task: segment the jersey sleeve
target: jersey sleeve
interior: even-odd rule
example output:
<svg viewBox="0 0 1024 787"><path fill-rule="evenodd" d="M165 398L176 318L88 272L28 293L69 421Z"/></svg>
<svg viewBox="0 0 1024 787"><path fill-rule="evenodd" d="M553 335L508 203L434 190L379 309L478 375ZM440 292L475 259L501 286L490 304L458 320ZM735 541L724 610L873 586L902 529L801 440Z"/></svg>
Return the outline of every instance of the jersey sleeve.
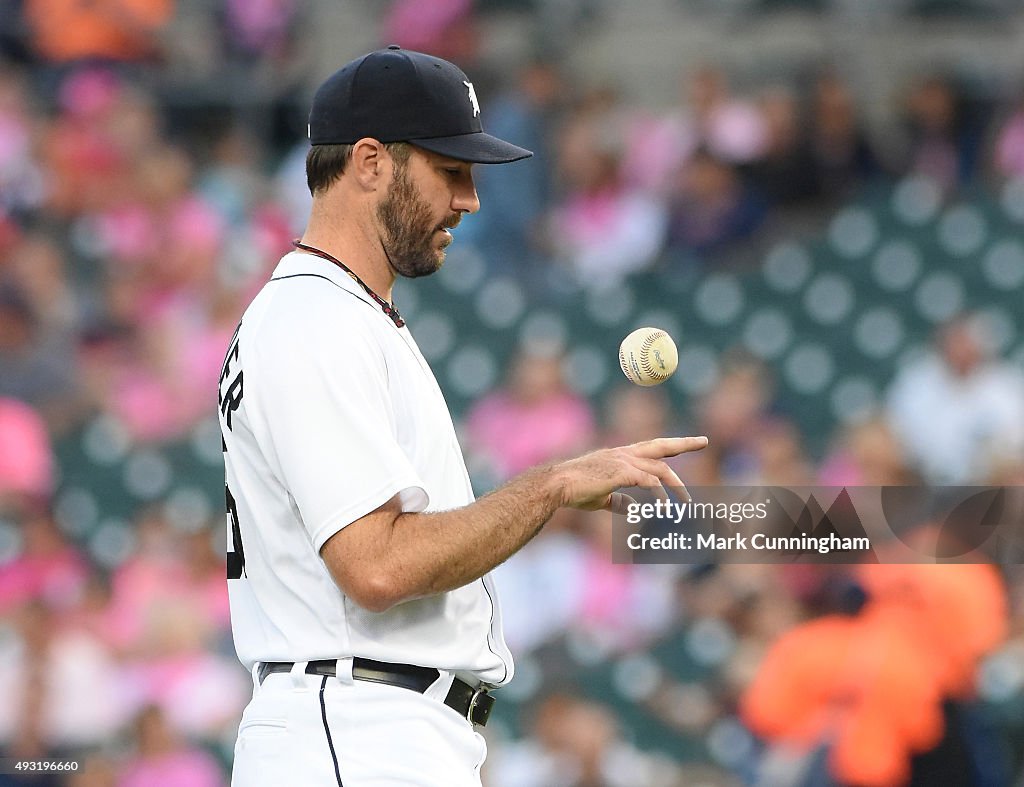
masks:
<svg viewBox="0 0 1024 787"><path fill-rule="evenodd" d="M379 340L374 336L369 308L347 293L339 293L326 304L312 302L256 332L254 357L258 378L253 381L267 455L273 458L282 482L288 488L316 551L336 532L398 495L404 511L421 511L429 502L425 486L398 442L388 386L388 366Z"/></svg>

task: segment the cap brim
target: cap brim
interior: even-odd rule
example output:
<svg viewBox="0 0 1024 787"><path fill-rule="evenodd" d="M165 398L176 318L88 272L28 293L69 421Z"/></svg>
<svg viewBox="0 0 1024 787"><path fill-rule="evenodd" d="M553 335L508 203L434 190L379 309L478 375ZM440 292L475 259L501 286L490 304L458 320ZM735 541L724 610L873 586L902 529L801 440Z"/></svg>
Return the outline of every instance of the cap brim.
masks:
<svg viewBox="0 0 1024 787"><path fill-rule="evenodd" d="M495 164L508 163L527 158L533 155L532 151L522 148L483 132L477 132L453 136L407 140L413 145L457 160L482 164Z"/></svg>

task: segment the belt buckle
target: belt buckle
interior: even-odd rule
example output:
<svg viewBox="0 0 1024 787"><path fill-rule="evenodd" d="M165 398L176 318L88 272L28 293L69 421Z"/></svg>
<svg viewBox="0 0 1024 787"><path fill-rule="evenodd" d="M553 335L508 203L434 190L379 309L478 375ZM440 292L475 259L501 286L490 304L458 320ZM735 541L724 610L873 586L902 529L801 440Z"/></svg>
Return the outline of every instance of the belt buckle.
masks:
<svg viewBox="0 0 1024 787"><path fill-rule="evenodd" d="M489 694L489 685L482 684L474 690L469 702L466 713L466 717L472 724L482 726L486 725L489 716L494 703L494 697Z"/></svg>

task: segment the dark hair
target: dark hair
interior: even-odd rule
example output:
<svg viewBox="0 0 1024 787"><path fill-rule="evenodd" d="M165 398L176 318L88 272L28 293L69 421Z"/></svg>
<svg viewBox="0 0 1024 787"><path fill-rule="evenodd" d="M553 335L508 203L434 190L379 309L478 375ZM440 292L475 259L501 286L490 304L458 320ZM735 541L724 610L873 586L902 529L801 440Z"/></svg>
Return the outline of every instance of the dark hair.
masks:
<svg viewBox="0 0 1024 787"><path fill-rule="evenodd" d="M346 165L352 156L353 144L326 144L312 146L307 154L306 163L307 184L312 195L333 185L343 175ZM384 145L399 166L406 164L411 151L407 142L391 142Z"/></svg>

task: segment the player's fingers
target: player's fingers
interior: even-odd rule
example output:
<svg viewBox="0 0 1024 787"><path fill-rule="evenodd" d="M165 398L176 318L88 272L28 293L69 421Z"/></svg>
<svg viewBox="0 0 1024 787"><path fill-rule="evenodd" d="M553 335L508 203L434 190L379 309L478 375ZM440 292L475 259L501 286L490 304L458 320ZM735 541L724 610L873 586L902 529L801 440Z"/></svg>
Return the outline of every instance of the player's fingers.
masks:
<svg viewBox="0 0 1024 787"><path fill-rule="evenodd" d="M674 456L684 453L700 450L708 445L708 438L704 436L686 437L658 438L634 444L627 449L636 456L655 459Z"/></svg>
<svg viewBox="0 0 1024 787"><path fill-rule="evenodd" d="M633 461L636 467L652 475L657 476L663 486L668 487L678 487L683 486L683 482L672 468L664 461L639 457L635 457Z"/></svg>
<svg viewBox="0 0 1024 787"><path fill-rule="evenodd" d="M613 513L626 515L629 511L629 505L635 505L637 501L631 496L622 492L614 492L610 495L606 508Z"/></svg>
<svg viewBox="0 0 1024 787"><path fill-rule="evenodd" d="M683 502L689 502L691 498L683 482L672 468L666 463L662 461L637 457L634 461L645 471L658 477L662 483L654 489L656 496L660 499L677 502L677 497Z"/></svg>
<svg viewBox="0 0 1024 787"><path fill-rule="evenodd" d="M660 476L643 468L637 467L633 467L621 484L621 486L628 487L632 486L655 490L662 489L664 483Z"/></svg>

